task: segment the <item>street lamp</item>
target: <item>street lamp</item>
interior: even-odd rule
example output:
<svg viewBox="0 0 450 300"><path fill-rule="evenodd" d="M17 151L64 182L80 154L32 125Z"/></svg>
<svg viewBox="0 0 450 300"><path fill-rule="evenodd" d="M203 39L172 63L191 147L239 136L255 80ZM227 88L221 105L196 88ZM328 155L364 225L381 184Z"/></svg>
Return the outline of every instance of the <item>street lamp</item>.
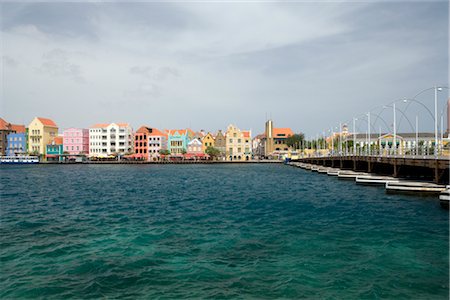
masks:
<svg viewBox="0 0 450 300"><path fill-rule="evenodd" d="M435 130L435 141L434 154L437 159L438 151L438 126L437 123L438 125L437 117L438 119L437 112L437 93L438 91L442 91L442 88L440 87L435 86L434 89L434 108Z"/></svg>
<svg viewBox="0 0 450 300"><path fill-rule="evenodd" d="M371 139L370 134L371 136L370 127L371 127L370 124L370 110L367 115L368 115L368 154L370 157L371 153Z"/></svg>

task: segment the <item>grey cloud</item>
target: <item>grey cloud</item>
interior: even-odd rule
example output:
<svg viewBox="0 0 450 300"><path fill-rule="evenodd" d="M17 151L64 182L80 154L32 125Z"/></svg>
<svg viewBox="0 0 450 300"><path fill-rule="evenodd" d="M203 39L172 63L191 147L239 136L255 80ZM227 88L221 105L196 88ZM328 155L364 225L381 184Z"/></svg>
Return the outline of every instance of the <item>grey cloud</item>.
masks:
<svg viewBox="0 0 450 300"><path fill-rule="evenodd" d="M163 81L171 77L178 77L180 76L180 72L175 68L166 66L162 67L140 66L132 66L130 69L130 73L136 75L142 76L146 78L158 81Z"/></svg>
<svg viewBox="0 0 450 300"><path fill-rule="evenodd" d="M2 56L3 64L3 65L7 67L14 68L18 66L19 64L19 62L15 59L9 56L4 55Z"/></svg>
<svg viewBox="0 0 450 300"><path fill-rule="evenodd" d="M19 26L30 25L34 25L41 31L47 34L53 35L57 37L72 38L84 37L90 39L97 39L96 30L96 23L98 16L98 5L94 3L76 3L64 2L62 3L8 3L2 4L2 19L2 30L8 30Z"/></svg>
<svg viewBox="0 0 450 300"><path fill-rule="evenodd" d="M40 72L48 74L55 77L65 77L70 79L78 83L85 83L86 81L82 75L81 67L78 65L70 62L69 56L67 52L63 50L59 49L54 49L51 51L43 54L43 62L41 66L36 69Z"/></svg>

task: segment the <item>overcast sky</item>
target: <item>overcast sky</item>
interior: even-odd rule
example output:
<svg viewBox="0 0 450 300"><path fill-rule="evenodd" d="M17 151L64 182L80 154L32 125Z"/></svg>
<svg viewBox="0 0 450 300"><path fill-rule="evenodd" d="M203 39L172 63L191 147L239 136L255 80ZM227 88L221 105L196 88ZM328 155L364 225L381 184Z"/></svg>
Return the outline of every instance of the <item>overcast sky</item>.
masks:
<svg viewBox="0 0 450 300"><path fill-rule="evenodd" d="M402 97L410 97L436 84L448 86L449 55L449 3L445 0L434 2L371 2L359 3L349 2L307 3L235 2L103 3L1 3L2 80L1 95L1 117L11 122L28 124L34 116L51 117L61 128L88 127L94 123L129 122L135 129L144 124L162 129L187 127L215 131L233 123L242 129L252 129L254 135L263 131L265 119L270 116L277 127L291 127L294 131L313 136L374 107ZM418 98L433 110L433 90L421 94ZM442 109L449 90L445 90L439 96ZM424 116L422 125L433 123ZM388 112L384 117L388 124L391 117Z"/></svg>

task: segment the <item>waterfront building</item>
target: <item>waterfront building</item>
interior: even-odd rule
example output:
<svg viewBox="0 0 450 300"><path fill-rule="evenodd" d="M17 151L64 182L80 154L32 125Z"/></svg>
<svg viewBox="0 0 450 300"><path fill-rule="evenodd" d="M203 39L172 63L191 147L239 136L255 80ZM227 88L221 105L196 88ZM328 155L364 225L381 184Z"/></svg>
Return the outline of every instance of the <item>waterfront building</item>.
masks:
<svg viewBox="0 0 450 300"><path fill-rule="evenodd" d="M165 133L155 128L152 128L152 132L150 134L148 138L148 146L149 160L156 160L160 159L162 150L168 150L168 137L167 133Z"/></svg>
<svg viewBox="0 0 450 300"><path fill-rule="evenodd" d="M89 155L89 129L77 128L70 128L63 131L63 145L64 151L71 155L85 155L85 156Z"/></svg>
<svg viewBox="0 0 450 300"><path fill-rule="evenodd" d="M225 158L226 152L226 138L224 134L223 134L221 130L218 130L217 134L215 135L214 142L214 147L220 151L220 156L223 160Z"/></svg>
<svg viewBox="0 0 450 300"><path fill-rule="evenodd" d="M206 154L203 151L203 147L202 143L199 139L195 138L189 142L187 148L187 152L185 155L186 158L192 158L197 159L206 158Z"/></svg>
<svg viewBox="0 0 450 300"><path fill-rule="evenodd" d="M252 143L253 157L256 158L260 159L264 157L265 155L265 134L260 134L253 138Z"/></svg>
<svg viewBox="0 0 450 300"><path fill-rule="evenodd" d="M45 156L47 161L63 161L64 159L63 153L64 155L63 137L53 137L50 143L46 145L46 154Z"/></svg>
<svg viewBox="0 0 450 300"><path fill-rule="evenodd" d="M89 128L89 156L101 158L110 157L114 157L117 155L123 155L132 152L133 146L133 135L131 126L127 123L112 123L108 124L96 124Z"/></svg>
<svg viewBox="0 0 450 300"><path fill-rule="evenodd" d="M286 145L286 141L288 137L294 135L293 131L289 128L274 128L272 120L268 120L265 125L265 134L262 138L264 145L264 154L266 157L273 156L280 157L288 153L290 147Z"/></svg>
<svg viewBox="0 0 450 300"><path fill-rule="evenodd" d="M174 156L180 156L186 153L187 151L187 146L189 142L193 139L194 133L192 130L188 129L183 129L181 130L168 130L167 135L168 133L168 151L169 149L171 155Z"/></svg>
<svg viewBox="0 0 450 300"><path fill-rule="evenodd" d="M148 160L149 156L149 143L148 139L153 130L152 128L146 126L142 126L135 132L134 137L134 150L135 154L134 157L146 160Z"/></svg>
<svg viewBox="0 0 450 300"><path fill-rule="evenodd" d="M26 137L26 130L24 125L20 125L12 124L8 122L1 118L0 119L0 155L12 155L9 153L15 153L16 150L23 149L20 151L26 152L26 139L24 144L18 142L19 137L22 143ZM8 137L11 134L20 134L12 137L12 143L10 147L8 145L10 141Z"/></svg>
<svg viewBox="0 0 450 300"><path fill-rule="evenodd" d="M226 157L225 157L227 161L247 161L252 159L252 153L251 132L242 130L242 131L234 125L230 124L227 128L226 137Z"/></svg>
<svg viewBox="0 0 450 300"><path fill-rule="evenodd" d="M205 152L208 147L215 147L215 140L212 134L208 132L202 139L202 151Z"/></svg>
<svg viewBox="0 0 450 300"><path fill-rule="evenodd" d="M21 132L19 133L12 133L8 134L7 138L7 142L6 155L9 156L26 155L27 151L27 136L26 132Z"/></svg>
<svg viewBox="0 0 450 300"><path fill-rule="evenodd" d="M53 138L57 137L58 133L58 127L54 121L47 118L35 117L29 125L28 128L28 151L33 154L40 155L45 155L46 146L52 142Z"/></svg>
<svg viewBox="0 0 450 300"><path fill-rule="evenodd" d="M200 141L205 137L207 133L202 129L202 130L195 132L192 138L195 139L199 139Z"/></svg>

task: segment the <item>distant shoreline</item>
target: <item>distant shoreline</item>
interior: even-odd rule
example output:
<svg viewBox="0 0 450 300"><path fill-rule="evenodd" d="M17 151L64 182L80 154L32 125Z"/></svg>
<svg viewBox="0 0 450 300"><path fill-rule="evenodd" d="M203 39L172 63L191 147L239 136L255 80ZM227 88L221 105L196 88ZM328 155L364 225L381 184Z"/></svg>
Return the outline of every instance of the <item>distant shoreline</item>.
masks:
<svg viewBox="0 0 450 300"><path fill-rule="evenodd" d="M258 163L267 164L281 164L285 162L281 160L262 160L240 161L209 161L204 161L97 161L75 162L41 162L37 164L54 165L82 165L105 164L260 164Z"/></svg>

